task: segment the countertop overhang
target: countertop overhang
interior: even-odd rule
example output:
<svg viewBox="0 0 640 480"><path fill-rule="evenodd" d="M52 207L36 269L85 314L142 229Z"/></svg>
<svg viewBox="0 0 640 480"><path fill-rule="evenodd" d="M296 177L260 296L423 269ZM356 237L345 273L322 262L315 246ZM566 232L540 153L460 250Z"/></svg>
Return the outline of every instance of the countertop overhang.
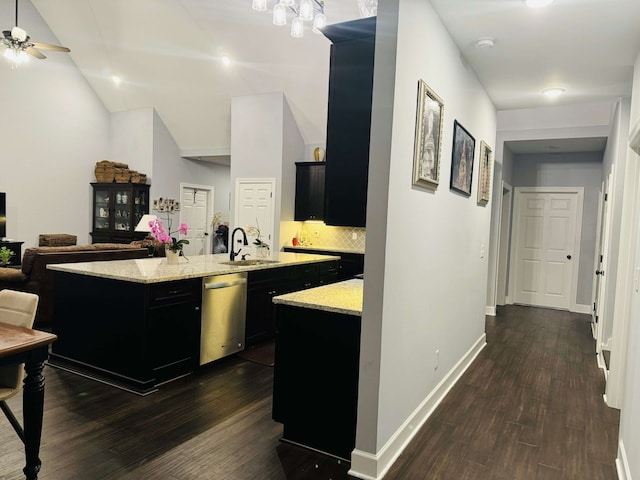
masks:
<svg viewBox="0 0 640 480"><path fill-rule="evenodd" d="M299 291L274 297L272 303L292 306L326 311L357 316L362 316L363 294L363 279L352 279L345 281Z"/></svg>
<svg viewBox="0 0 640 480"><path fill-rule="evenodd" d="M224 254L189 256L189 261L181 257L178 265L168 265L165 257L153 257L140 259L54 264L47 265L48 269L61 272L113 279L137 283L155 283L204 277L224 274L277 268L309 263L325 262L339 260L340 256L281 252L275 252L270 260L274 260L278 262L253 265L227 265L222 262L229 262L229 254Z"/></svg>

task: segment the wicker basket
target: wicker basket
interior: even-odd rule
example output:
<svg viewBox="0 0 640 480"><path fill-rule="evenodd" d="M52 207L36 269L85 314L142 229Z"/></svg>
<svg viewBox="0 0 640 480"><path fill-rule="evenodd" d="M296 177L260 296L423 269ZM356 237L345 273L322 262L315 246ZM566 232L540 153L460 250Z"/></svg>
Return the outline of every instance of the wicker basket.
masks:
<svg viewBox="0 0 640 480"><path fill-rule="evenodd" d="M110 165L103 165L97 164L95 168L95 175L97 182L102 183L110 183L114 181L115 177L115 168Z"/></svg>
<svg viewBox="0 0 640 480"><path fill-rule="evenodd" d="M146 182L146 175L136 171L130 171L131 174L130 178L130 182L136 184L145 184Z"/></svg>
<svg viewBox="0 0 640 480"><path fill-rule="evenodd" d="M115 179L116 183L128 183L130 179L131 175L130 170L127 168L116 168L118 167L114 168L115 174Z"/></svg>

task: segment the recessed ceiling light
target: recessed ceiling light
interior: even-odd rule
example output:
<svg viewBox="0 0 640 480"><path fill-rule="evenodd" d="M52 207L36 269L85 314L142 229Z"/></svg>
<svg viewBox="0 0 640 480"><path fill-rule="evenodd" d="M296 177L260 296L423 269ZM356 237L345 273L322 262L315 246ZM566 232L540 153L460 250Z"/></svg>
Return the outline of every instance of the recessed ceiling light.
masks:
<svg viewBox="0 0 640 480"><path fill-rule="evenodd" d="M222 57L222 62L224 66L229 66L231 64L231 60L230 57L229 57L225 55L225 56Z"/></svg>
<svg viewBox="0 0 640 480"><path fill-rule="evenodd" d="M565 91L565 89L561 88L550 88L543 90L543 92L542 92L545 96L552 97L556 97L562 95Z"/></svg>
<svg viewBox="0 0 640 480"><path fill-rule="evenodd" d="M492 37L482 37L478 39L477 39L474 45L478 48L490 48L494 46L495 44L495 39Z"/></svg>
<svg viewBox="0 0 640 480"><path fill-rule="evenodd" d="M530 8L542 8L547 6L551 4L555 0L525 0L526 5Z"/></svg>
<svg viewBox="0 0 640 480"><path fill-rule="evenodd" d="M119 87L122 81L121 77L117 75L112 75L111 79L117 87Z"/></svg>

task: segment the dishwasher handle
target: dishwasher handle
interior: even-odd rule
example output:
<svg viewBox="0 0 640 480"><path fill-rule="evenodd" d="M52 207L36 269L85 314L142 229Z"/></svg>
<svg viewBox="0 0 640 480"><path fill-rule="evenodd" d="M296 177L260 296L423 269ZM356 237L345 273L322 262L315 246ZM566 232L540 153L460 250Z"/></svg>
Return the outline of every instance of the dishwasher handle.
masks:
<svg viewBox="0 0 640 480"><path fill-rule="evenodd" d="M237 280L226 282L204 283L204 289L206 290L226 288L234 286L246 284L248 279L243 278Z"/></svg>

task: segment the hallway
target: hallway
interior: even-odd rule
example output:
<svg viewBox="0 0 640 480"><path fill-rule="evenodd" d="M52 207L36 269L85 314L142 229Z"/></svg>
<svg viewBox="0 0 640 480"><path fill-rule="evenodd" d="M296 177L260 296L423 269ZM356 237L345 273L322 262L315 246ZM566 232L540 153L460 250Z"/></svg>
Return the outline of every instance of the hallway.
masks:
<svg viewBox="0 0 640 480"><path fill-rule="evenodd" d="M596 363L595 350L590 328L590 316L523 306L501 306L497 317L486 317L487 346L423 427L390 471L384 480L417 479L438 479L583 480L616 479L615 460L617 449L619 411L607 407L603 402L604 378Z"/></svg>

